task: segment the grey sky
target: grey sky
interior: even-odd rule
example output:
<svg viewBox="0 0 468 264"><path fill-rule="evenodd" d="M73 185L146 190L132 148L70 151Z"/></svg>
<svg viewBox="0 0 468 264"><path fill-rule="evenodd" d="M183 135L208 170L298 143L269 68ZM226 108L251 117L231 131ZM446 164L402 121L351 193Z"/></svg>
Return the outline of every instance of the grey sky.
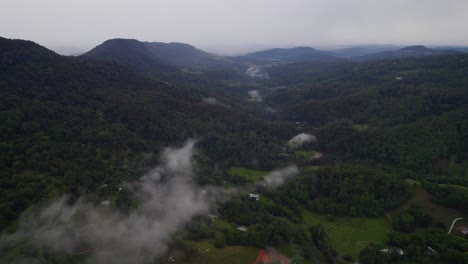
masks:
<svg viewBox="0 0 468 264"><path fill-rule="evenodd" d="M468 45L468 0L0 0L0 37L28 39L47 46L73 46L89 48L109 39L118 37L135 38L140 40L169 42L174 41L189 43L202 48L234 48L244 46L291 46L304 45L311 46L365 44L398 44L453 45Z"/></svg>

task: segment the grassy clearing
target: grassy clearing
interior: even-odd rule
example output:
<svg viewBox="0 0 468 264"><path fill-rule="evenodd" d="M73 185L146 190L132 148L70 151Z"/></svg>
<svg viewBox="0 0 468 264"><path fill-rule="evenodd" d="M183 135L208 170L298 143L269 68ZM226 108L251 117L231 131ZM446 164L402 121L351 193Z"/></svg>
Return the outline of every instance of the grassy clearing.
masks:
<svg viewBox="0 0 468 264"><path fill-rule="evenodd" d="M412 205L416 205L421 207L427 210L432 216L435 222L440 222L449 227L454 219L459 217L463 217L463 213L460 212L454 209L447 208L433 203L431 201L431 195L423 188L419 182L410 179L406 179L405 182L407 184L411 187L413 192L413 196L408 201L398 208L391 211L390 210L390 214L393 215L398 213L403 210L408 208ZM458 187L465 188L460 186Z"/></svg>
<svg viewBox="0 0 468 264"><path fill-rule="evenodd" d="M295 156L303 158L308 159L312 158L315 154L315 152L310 150L299 150L294 152Z"/></svg>
<svg viewBox="0 0 468 264"><path fill-rule="evenodd" d="M270 172L266 171L256 170L250 169L243 167L234 166L230 168L229 168L228 172L231 176L235 176L242 177L252 182L260 180L260 179L265 176Z"/></svg>
<svg viewBox="0 0 468 264"><path fill-rule="evenodd" d="M386 218L382 217L380 218L353 218L345 223L330 230L328 233L329 238L333 241L337 251L342 255L351 255L353 258L358 259L360 251L366 247L368 243L363 241L373 241L379 243L383 242L387 235L391 231L391 227Z"/></svg>
<svg viewBox="0 0 468 264"><path fill-rule="evenodd" d="M302 217L305 224L309 226L320 224L324 227L331 244L340 256L349 255L358 260L359 252L367 246L370 241L378 243L383 242L387 235L392 229L391 225L387 218L383 216L378 218L346 217L339 217L335 216L318 214L306 210L302 210ZM449 227L454 218L460 217L464 217L463 214L456 210L448 208L432 203L430 199L430 194L422 188L420 183L416 181L408 179L404 182L413 188L413 197L400 207L389 212L392 216L403 210L408 208L412 205L417 205L427 210L433 217L435 222L440 222Z"/></svg>
<svg viewBox="0 0 468 264"><path fill-rule="evenodd" d="M203 260L201 263L212 264L217 264L221 263L226 264L249 264L254 262L257 256L259 250L257 248L241 246L227 246L221 249L215 248L210 240L206 240L198 242L190 242L189 244L202 256Z"/></svg>
<svg viewBox="0 0 468 264"><path fill-rule="evenodd" d="M354 124L353 127L360 131L363 131L368 129L369 127L369 125L367 124Z"/></svg>
<svg viewBox="0 0 468 264"><path fill-rule="evenodd" d="M391 225L384 217L374 218L350 217L332 217L314 213L304 210L302 213L303 221L309 226L320 224L324 227L331 243L340 256L349 255L356 259L358 259L360 251L367 246L368 242L363 242L357 243L360 241L366 241L383 242L387 235L391 230Z"/></svg>
<svg viewBox="0 0 468 264"><path fill-rule="evenodd" d="M226 230L231 230L235 228L227 221L222 219L216 218L211 225L213 227L217 230L223 231Z"/></svg>

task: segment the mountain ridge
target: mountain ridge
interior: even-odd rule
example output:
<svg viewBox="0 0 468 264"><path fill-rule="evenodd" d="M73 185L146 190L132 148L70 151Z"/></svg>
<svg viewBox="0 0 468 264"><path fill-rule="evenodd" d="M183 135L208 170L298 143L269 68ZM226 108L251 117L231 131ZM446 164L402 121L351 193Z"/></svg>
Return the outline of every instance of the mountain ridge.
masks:
<svg viewBox="0 0 468 264"><path fill-rule="evenodd" d="M425 46L421 45L412 45L414 46L409 46L401 48L395 51L384 51L376 53L369 54L361 56L352 57L351 59L359 61L372 60L391 59L395 59L413 57L422 57L444 55L448 55L461 54L462 52L454 50L446 50L430 49Z"/></svg>
<svg viewBox="0 0 468 264"><path fill-rule="evenodd" d="M291 62L314 61L326 59L334 59L338 57L337 55L331 52L319 50L311 47L299 46L300 47L288 48L276 48L249 53L240 57L246 58L250 58L262 61L273 62Z"/></svg>
<svg viewBox="0 0 468 264"><path fill-rule="evenodd" d="M170 71L174 71L181 68L193 68L208 69L225 66L226 62L217 56L211 54L201 50L189 44L177 42L164 43L162 42L146 42L133 39L124 39L120 38L107 40L84 54L80 56L83 57L96 59L113 60L126 65L132 68L141 71L147 72Z"/></svg>

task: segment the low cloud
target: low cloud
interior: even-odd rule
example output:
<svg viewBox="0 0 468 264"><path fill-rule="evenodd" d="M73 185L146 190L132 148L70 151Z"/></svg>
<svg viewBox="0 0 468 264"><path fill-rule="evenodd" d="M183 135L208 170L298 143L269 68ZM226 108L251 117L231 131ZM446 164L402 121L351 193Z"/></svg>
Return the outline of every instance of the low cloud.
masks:
<svg viewBox="0 0 468 264"><path fill-rule="evenodd" d="M211 98L204 98L203 97L202 102L209 104L218 104L218 102L215 98L209 97Z"/></svg>
<svg viewBox="0 0 468 264"><path fill-rule="evenodd" d="M164 151L161 158L161 165L147 173L138 181L131 183L128 187L139 201L139 207L129 213L124 213L91 203L83 198L70 206L68 196L64 196L45 208L36 212L23 215L20 228L14 235L0 237L0 251L8 244L30 241L39 246L45 246L57 252L64 253L70 253L84 249L91 251L88 263L148 263L154 261L155 257L165 252L172 235L182 226L188 222L195 216L209 211L211 200L205 192L193 182L193 172L191 159L194 153L194 141L189 141L180 149L169 148Z"/></svg>
<svg viewBox="0 0 468 264"><path fill-rule="evenodd" d="M314 135L303 133L297 135L288 141L288 143L289 147L293 148L297 148L305 143L316 141L317 139Z"/></svg>
<svg viewBox="0 0 468 264"><path fill-rule="evenodd" d="M277 111L277 110L269 106L266 106L265 111L268 113L276 113Z"/></svg>
<svg viewBox="0 0 468 264"><path fill-rule="evenodd" d="M258 90L252 90L248 92L249 96L255 101L260 102L262 102L262 98Z"/></svg>
<svg viewBox="0 0 468 264"><path fill-rule="evenodd" d="M287 179L292 178L298 175L299 174L299 170L297 166L295 165L291 165L282 169L273 171L266 175L263 180L255 184L257 185L257 186L269 188L269 189L276 188L284 184L284 183Z"/></svg>
<svg viewBox="0 0 468 264"><path fill-rule="evenodd" d="M212 186L200 186L195 184L193 180L193 170L194 140L188 140L182 148L168 148L162 152L160 165L144 175L137 181L130 183L126 186L138 201L138 207L129 212L125 213L110 207L95 204L82 197L72 204L69 196L65 195L44 208L34 208L23 214L20 220L20 227L16 233L0 236L0 256L4 251L24 242L29 242L39 247L43 247L58 253L71 255L85 253L87 257L87 263L151 263L159 256L167 251L169 243L176 232L196 216L209 213L216 203L225 200L237 193L240 189L228 190ZM297 166L293 165L272 172L261 181L254 184L254 187L276 188L299 173ZM40 259L29 258L15 261L19 263L40 263Z"/></svg>

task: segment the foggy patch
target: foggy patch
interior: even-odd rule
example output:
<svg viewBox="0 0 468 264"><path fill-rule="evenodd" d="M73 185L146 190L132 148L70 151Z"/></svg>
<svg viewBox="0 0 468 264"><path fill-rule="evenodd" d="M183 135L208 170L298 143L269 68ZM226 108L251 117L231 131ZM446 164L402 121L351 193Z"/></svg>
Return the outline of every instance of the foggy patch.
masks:
<svg viewBox="0 0 468 264"><path fill-rule="evenodd" d="M194 153L194 141L188 141L181 149L168 148L162 153L160 166L148 172L137 181L129 184L128 187L139 201L139 206L133 211L126 214L103 206L95 205L83 198L79 199L75 204L69 205L69 196L64 196L43 209L32 213L24 214L21 219L20 228L16 233L0 237L0 251L10 245L28 240L39 246L45 246L59 253L72 253L81 249L93 249L88 260L91 263L147 263L153 261L155 257L165 252L172 235L182 226L188 222L195 216L209 211L210 200L208 194L193 183L192 157Z"/></svg>
<svg viewBox="0 0 468 264"><path fill-rule="evenodd" d="M265 111L268 113L276 113L277 111L277 110L269 106L266 106Z"/></svg>
<svg viewBox="0 0 468 264"><path fill-rule="evenodd" d="M215 98L211 97L207 98L203 98L202 100L202 103L213 105L216 105L228 108L231 108L231 106L223 103L219 101Z"/></svg>
<svg viewBox="0 0 468 264"><path fill-rule="evenodd" d="M295 165L291 165L282 169L273 171L266 175L263 180L255 184L258 186L269 188L276 188L280 186L288 179L296 176L299 174L299 170L297 166Z"/></svg>
<svg viewBox="0 0 468 264"><path fill-rule="evenodd" d="M202 101L204 103L210 104L215 105L213 104L218 104L218 102L215 98L209 97L211 98L203 98Z"/></svg>
<svg viewBox="0 0 468 264"><path fill-rule="evenodd" d="M262 102L262 98L258 90L252 90L248 92L248 93L252 100L259 102Z"/></svg>
<svg viewBox="0 0 468 264"><path fill-rule="evenodd" d="M317 140L317 139L314 135L303 133L297 135L288 141L288 146L292 148L296 148L306 143L312 142Z"/></svg>
<svg viewBox="0 0 468 264"><path fill-rule="evenodd" d="M251 66L246 70L245 74L253 78L265 79L269 79L269 75L268 72L267 72L261 68L257 66Z"/></svg>
<svg viewBox="0 0 468 264"><path fill-rule="evenodd" d="M0 253L21 243L28 241L39 247L44 247L58 253L74 255L86 253L88 257L87 263L151 263L159 256L167 251L169 243L175 233L195 216L203 214L209 214L215 203L224 201L242 189L227 190L217 187L196 185L193 180L193 170L194 140L188 140L182 148L167 148L162 153L159 166L149 171L138 180L126 185L127 189L131 191L139 203L138 207L126 214L111 207L92 203L84 198L80 198L74 204L70 203L70 197L65 195L43 208L33 208L22 214L18 231L12 234L0 236ZM271 172L260 181L247 188L275 188L280 186L288 179L295 176L299 173L297 166L293 165ZM39 259L24 258L17 263L40 263Z"/></svg>

